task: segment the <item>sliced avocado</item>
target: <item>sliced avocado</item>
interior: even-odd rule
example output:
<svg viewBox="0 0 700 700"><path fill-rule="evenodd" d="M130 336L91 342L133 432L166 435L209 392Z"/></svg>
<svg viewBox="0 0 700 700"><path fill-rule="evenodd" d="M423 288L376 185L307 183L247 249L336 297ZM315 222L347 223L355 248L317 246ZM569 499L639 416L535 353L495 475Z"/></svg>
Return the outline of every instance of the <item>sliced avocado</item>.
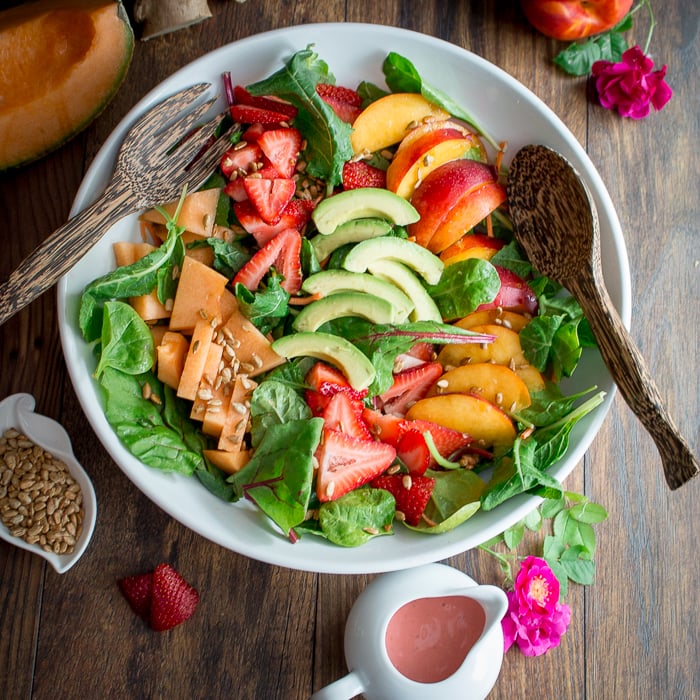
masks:
<svg viewBox="0 0 700 700"><path fill-rule="evenodd" d="M364 218L350 220L336 228L332 233L315 235L310 241L318 260L323 261L338 248L348 243L356 243L371 238L387 235L392 229L392 224L387 220L375 218Z"/></svg>
<svg viewBox="0 0 700 700"><path fill-rule="evenodd" d="M369 272L396 285L400 289L414 302L414 310L409 317L411 321L431 320L441 322L442 317L437 306L412 270L398 262L386 258L373 261L368 268Z"/></svg>
<svg viewBox="0 0 700 700"><path fill-rule="evenodd" d="M288 359L299 356L311 356L329 363L339 368L347 378L351 386L359 391L369 387L375 376L375 369L370 360L362 352L346 339L331 334L316 332L299 332L289 335L283 336L272 343L272 349L279 355Z"/></svg>
<svg viewBox="0 0 700 700"><path fill-rule="evenodd" d="M410 268L425 279L428 284L433 285L438 284L444 268L444 263L435 255L417 243L403 239L392 237L369 239L355 245L345 258L343 265L346 269L356 272L365 272L374 261L386 259L402 263Z"/></svg>
<svg viewBox="0 0 700 700"><path fill-rule="evenodd" d="M385 299L374 295L361 292L349 291L351 292L340 292L326 296L305 306L293 322L294 329L298 331L314 331L326 322L345 316L357 316L379 324L392 324L405 322L407 316Z"/></svg>
<svg viewBox="0 0 700 700"><path fill-rule="evenodd" d="M336 230L339 226L351 220L370 217L380 218L399 225L407 225L420 219L417 211L407 200L388 190L372 187L348 190L323 199L314 210L312 218L320 234L329 234Z"/></svg>
<svg viewBox="0 0 700 700"><path fill-rule="evenodd" d="M336 293L354 291L374 295L390 302L405 319L415 307L411 299L396 286L387 281L368 273L360 273L337 269L319 272L307 278L302 285L302 290L310 294L319 294L324 297Z"/></svg>

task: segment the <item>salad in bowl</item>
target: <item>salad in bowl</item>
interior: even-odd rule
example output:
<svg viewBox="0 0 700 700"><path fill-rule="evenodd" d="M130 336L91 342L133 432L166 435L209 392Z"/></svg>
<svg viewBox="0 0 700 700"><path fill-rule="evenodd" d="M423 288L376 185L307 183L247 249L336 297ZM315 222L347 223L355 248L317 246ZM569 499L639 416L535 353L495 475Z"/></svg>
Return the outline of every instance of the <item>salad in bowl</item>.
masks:
<svg viewBox="0 0 700 700"><path fill-rule="evenodd" d="M579 304L526 260L513 235L506 193L508 137L471 107L424 76L411 42L377 56L373 70L352 80L338 76L318 45L308 42L289 51L273 70L255 80L245 80L226 67L217 75L234 130L229 149L203 188L121 222L100 246L111 259L97 276L84 265L71 281L63 343L81 348L79 395L100 411L90 419L131 478L148 493L170 512L224 545L273 563L323 570L384 570L439 558L485 541L533 507L539 496L556 494L583 445L577 433L601 419L610 389L585 367L597 353ZM240 544L264 538L268 546ZM219 533L231 528L233 545Z"/></svg>

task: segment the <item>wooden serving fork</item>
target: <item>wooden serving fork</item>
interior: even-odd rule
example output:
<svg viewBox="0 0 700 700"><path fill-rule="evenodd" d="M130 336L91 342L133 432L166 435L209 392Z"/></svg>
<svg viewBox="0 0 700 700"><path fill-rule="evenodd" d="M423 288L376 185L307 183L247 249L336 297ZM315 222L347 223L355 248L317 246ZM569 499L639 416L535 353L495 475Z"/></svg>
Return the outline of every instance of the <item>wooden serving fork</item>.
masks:
<svg viewBox="0 0 700 700"><path fill-rule="evenodd" d="M207 83L200 83L182 90L163 100L136 121L127 134L120 148L114 173L102 196L54 232L19 265L0 286L0 325L51 287L96 244L114 222L133 212L177 199L185 187L192 192L203 183L213 170L230 143L227 134L217 135L225 113L201 124L217 98L200 101L211 85Z"/></svg>

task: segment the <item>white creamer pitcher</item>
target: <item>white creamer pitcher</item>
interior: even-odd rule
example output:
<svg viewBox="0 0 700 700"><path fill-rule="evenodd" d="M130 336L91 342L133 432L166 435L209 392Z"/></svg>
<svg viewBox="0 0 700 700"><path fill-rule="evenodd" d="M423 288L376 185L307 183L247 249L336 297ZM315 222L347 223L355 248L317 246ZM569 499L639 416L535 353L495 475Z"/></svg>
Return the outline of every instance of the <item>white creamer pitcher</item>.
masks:
<svg viewBox="0 0 700 700"><path fill-rule="evenodd" d="M504 647L501 620L508 607L507 597L499 587L479 584L461 571L442 564L429 565L383 574L371 582L352 607L346 625L344 643L349 674L315 693L310 700L347 700L361 693L368 700L483 700L493 688L502 664Z"/></svg>

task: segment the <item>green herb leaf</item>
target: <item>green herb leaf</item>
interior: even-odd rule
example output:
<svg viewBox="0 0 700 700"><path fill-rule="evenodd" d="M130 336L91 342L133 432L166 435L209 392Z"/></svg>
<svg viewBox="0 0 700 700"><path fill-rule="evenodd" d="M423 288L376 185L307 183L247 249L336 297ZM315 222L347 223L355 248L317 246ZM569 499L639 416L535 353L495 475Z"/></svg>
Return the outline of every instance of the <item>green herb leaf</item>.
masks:
<svg viewBox="0 0 700 700"><path fill-rule="evenodd" d="M340 119L326 102L320 98L316 90L317 83L335 83L335 79L326 65L310 47L293 54L282 69L267 78L246 87L252 95L274 95L286 100L296 106L298 110L294 123L308 144L306 155L308 175L325 180L330 189L342 183L342 168L344 163L352 157L353 151L350 142L351 126Z"/></svg>
<svg viewBox="0 0 700 700"><path fill-rule="evenodd" d="M312 415L311 411L304 399L288 384L272 379L268 379L255 388L252 395L250 409L252 426L251 431L252 446L256 447L262 442L267 431L271 427L293 421L300 421L310 419Z"/></svg>
<svg viewBox="0 0 700 700"><path fill-rule="evenodd" d="M323 533L328 540L338 545L348 547L358 546L378 536L393 534L392 525L395 512L395 499L389 492L383 489L360 488L349 492L336 500L325 503L319 508L319 522Z"/></svg>
<svg viewBox="0 0 700 700"><path fill-rule="evenodd" d="M282 278L274 272L268 277L266 286L261 287L259 291L252 292L238 282L235 287L235 293L241 312L265 335L278 326L289 313L289 303L290 295L281 285Z"/></svg>

